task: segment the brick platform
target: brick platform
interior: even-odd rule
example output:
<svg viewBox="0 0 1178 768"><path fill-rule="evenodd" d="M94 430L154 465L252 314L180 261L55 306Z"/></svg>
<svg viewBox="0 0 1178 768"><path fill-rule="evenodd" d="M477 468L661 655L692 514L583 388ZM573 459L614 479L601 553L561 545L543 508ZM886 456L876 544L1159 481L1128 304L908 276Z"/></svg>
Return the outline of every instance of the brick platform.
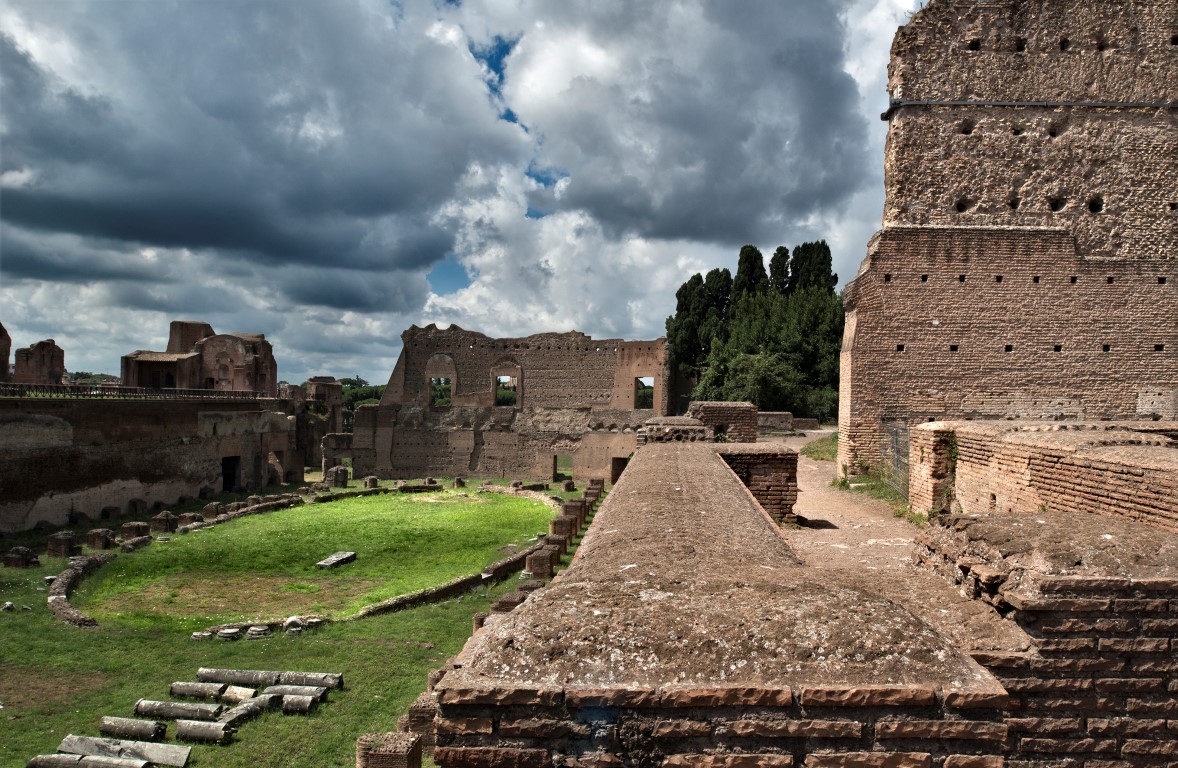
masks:
<svg viewBox="0 0 1178 768"><path fill-rule="evenodd" d="M711 444L649 445L639 450L597 514L569 568L509 614L491 615L438 683L435 761L442 766L590 764L713 765L877 765L997 768L1007 731L1001 716L1007 694L989 673L945 642L935 631L895 604L847 586L823 582L801 566L771 520Z"/></svg>

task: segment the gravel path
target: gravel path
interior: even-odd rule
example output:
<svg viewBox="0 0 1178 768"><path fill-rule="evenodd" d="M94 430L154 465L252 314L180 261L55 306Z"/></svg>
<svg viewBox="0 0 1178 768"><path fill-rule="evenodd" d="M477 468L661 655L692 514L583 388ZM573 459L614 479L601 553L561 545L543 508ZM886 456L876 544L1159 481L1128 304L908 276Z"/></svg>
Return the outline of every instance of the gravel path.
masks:
<svg viewBox="0 0 1178 768"><path fill-rule="evenodd" d="M806 566L830 573L830 580L857 587L897 602L926 621L960 647L972 650L1026 650L1031 641L1013 622L1002 619L989 605L963 596L957 588L936 575L915 566L912 561L912 540L917 528L903 518L894 518L890 504L831 485L837 465L799 455L798 474L799 498L794 511L808 522L805 527L785 532L788 542ZM829 429L779 440L795 450L814 440L831 434Z"/></svg>

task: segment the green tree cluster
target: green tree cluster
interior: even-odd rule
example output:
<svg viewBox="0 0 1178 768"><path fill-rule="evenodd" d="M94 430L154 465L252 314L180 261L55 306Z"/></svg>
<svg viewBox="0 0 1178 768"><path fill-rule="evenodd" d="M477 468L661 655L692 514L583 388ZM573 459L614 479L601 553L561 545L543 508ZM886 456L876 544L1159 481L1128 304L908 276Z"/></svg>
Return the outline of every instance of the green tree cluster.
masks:
<svg viewBox="0 0 1178 768"><path fill-rule="evenodd" d="M676 292L676 313L666 320L669 355L677 375L697 382L691 396L697 400L749 401L766 411L782 410L806 417L829 419L837 414L839 358L844 318L841 295L835 291L838 276L833 273L831 252L825 241L800 244L792 250L778 246L766 268L762 252L748 244L740 250L735 278L724 268L692 276Z"/></svg>

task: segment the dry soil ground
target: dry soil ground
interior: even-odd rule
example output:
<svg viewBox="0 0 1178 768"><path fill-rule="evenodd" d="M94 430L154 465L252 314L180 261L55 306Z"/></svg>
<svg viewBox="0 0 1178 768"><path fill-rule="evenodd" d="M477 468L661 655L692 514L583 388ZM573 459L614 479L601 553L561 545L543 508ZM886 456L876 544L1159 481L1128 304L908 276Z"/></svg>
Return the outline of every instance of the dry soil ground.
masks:
<svg viewBox="0 0 1178 768"><path fill-rule="evenodd" d="M968 598L940 577L912 564L913 537L918 528L905 519L895 517L887 503L831 485L836 467L834 462L817 461L799 454L798 472L799 496L795 512L808 521L805 527L785 532L790 545L806 565L830 573L830 580L857 587L895 601L928 622L962 648L1024 650L1030 641L1014 623L1003 619L986 604ZM829 431L811 432L806 436L779 439L796 450L812 440L829 435Z"/></svg>

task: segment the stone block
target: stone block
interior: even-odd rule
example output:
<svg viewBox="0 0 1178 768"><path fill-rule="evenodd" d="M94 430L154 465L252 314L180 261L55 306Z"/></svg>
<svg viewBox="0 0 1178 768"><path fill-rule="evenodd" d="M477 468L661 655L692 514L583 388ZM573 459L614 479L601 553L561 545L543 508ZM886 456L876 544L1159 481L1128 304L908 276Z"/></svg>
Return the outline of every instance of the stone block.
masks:
<svg viewBox="0 0 1178 768"><path fill-rule="evenodd" d="M39 559L30 548L18 546L11 549L4 555L3 562L4 567L19 568L40 567Z"/></svg>
<svg viewBox="0 0 1178 768"><path fill-rule="evenodd" d="M103 528L91 529L87 534L87 546L93 549L103 550L112 548L116 546L115 537L114 533L111 529Z"/></svg>
<svg viewBox="0 0 1178 768"><path fill-rule="evenodd" d="M422 737L414 733L400 732L401 733L365 734L358 738L356 745L356 768L419 768L422 764Z"/></svg>
<svg viewBox="0 0 1178 768"><path fill-rule="evenodd" d="M131 521L121 525L118 531L118 538L125 539L131 539L149 535L151 531L149 524L142 521Z"/></svg>
<svg viewBox="0 0 1178 768"><path fill-rule="evenodd" d="M164 511L151 518L149 529L151 533L166 533L175 532L179 524L177 516L168 511Z"/></svg>
<svg viewBox="0 0 1178 768"><path fill-rule="evenodd" d="M75 534L71 531L62 531L48 536L47 549L47 556L52 557L69 557L75 553L74 549L78 546L76 540Z"/></svg>

